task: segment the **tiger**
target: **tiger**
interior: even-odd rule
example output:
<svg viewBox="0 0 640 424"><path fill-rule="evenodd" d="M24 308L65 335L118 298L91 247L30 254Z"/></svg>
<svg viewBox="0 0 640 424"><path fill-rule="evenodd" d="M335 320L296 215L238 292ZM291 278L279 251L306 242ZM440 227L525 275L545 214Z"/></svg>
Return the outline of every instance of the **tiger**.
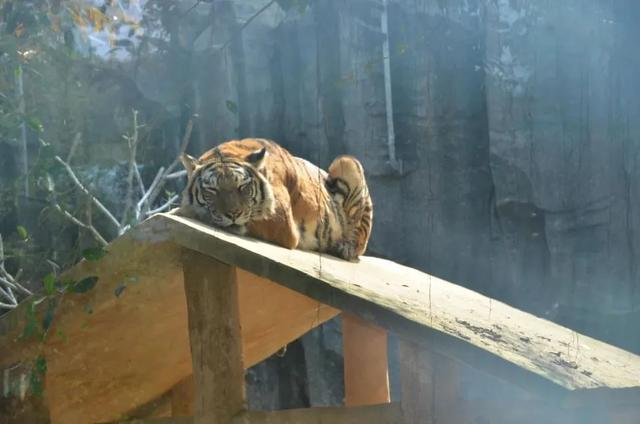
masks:
<svg viewBox="0 0 640 424"><path fill-rule="evenodd" d="M272 140L252 138L224 142L196 158L185 153L181 155L181 161L187 172L187 184L182 194L181 203L175 214L192 218L239 235L246 235L287 248L322 252L350 261L356 260L365 252L370 237L373 217L372 204L362 165L354 156L341 156L335 159L326 172L310 162L295 156Z"/></svg>

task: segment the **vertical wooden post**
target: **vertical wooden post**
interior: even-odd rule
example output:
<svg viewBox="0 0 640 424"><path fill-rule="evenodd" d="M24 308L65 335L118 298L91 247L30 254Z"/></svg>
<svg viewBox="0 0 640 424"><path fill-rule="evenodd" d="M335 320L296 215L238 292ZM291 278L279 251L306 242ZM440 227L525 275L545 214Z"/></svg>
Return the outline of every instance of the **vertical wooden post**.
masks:
<svg viewBox="0 0 640 424"><path fill-rule="evenodd" d="M238 292L235 268L193 251L185 251L183 261L184 280L188 312L188 322L194 374L195 398L195 424L230 424L232 417L245 410L244 368L243 363L239 315Z"/></svg>
<svg viewBox="0 0 640 424"><path fill-rule="evenodd" d="M184 416L194 416L195 414L194 402L195 398L194 379L193 375L190 375L175 385L171 391L171 408L173 417Z"/></svg>
<svg viewBox="0 0 640 424"><path fill-rule="evenodd" d="M401 403L405 424L427 424L460 422L460 414L456 407L460 400L458 383L459 379L458 365L449 359L426 350L411 342L400 340L400 349Z"/></svg>
<svg viewBox="0 0 640 424"><path fill-rule="evenodd" d="M344 351L345 406L363 406L390 402L388 371L387 334L385 330L369 323L355 316L347 314L342 314L342 320Z"/></svg>

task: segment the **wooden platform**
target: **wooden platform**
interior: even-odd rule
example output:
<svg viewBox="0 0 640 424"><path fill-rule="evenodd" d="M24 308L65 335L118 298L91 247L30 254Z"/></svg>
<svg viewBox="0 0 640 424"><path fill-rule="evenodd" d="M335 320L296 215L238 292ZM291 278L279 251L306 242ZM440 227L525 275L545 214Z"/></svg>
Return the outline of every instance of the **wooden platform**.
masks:
<svg viewBox="0 0 640 424"><path fill-rule="evenodd" d="M315 253L288 250L255 240L234 236L187 219L165 214L152 217L111 244L107 255L97 262L81 262L64 276L77 279L91 275L100 277L97 286L86 294L65 294L46 342L18 340L24 325L25 305L0 319L0 371L44 353L47 359L46 395L52 423L79 423L115 421L143 405L165 395L192 373L193 332L190 348L187 302L184 287L188 272L184 255L201 255L188 269L209 267L207 260L233 266L233 281L237 281L242 353L242 363L245 368L262 361L283 346L342 311L354 317L352 327L345 326L345 334L369 334L363 339L385 344L384 330L398 334L414 352L424 349L452 361L464 363L524 387L529 391L579 405L602 399L601 392L615 400L620 392L628 404L640 399L636 387L640 385L640 357L513 308L462 287L389 261L365 256L356 264ZM358 384L348 390L354 406L389 401L384 387L369 399L360 396ZM345 372L358 381L358 359ZM370 363L386 361L386 355L372 353ZM377 382L385 377L385 369L380 370ZM344 354L356 359L360 354L356 352ZM384 329L379 337L376 328Z"/></svg>

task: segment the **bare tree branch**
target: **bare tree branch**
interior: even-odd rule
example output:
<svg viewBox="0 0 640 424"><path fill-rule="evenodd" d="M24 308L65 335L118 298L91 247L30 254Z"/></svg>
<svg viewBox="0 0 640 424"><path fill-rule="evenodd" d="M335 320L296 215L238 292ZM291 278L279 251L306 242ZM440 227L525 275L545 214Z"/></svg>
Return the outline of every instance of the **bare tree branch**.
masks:
<svg viewBox="0 0 640 424"><path fill-rule="evenodd" d="M162 180L164 173L165 168L161 167L158 171L151 185L147 191L140 200L137 204L136 209L136 217L138 221L140 221L148 208L147 209L147 205L151 203L149 200L152 195L155 191L158 185Z"/></svg>
<svg viewBox="0 0 640 424"><path fill-rule="evenodd" d="M181 170L183 171L179 171L169 174L165 175L164 179L168 180L173 179L177 179L186 176L187 174L186 170Z"/></svg>
<svg viewBox="0 0 640 424"><path fill-rule="evenodd" d="M88 196L91 200L98 208L112 223L118 231L121 234L122 227L118 221L108 209L94 196L84 186L79 180L71 168L66 162L56 155L55 158L59 163L63 165L67 172L69 176L75 184L84 194Z"/></svg>
<svg viewBox="0 0 640 424"><path fill-rule="evenodd" d="M180 162L180 157L186 150L190 141L194 123L192 117L188 122L183 136L178 154L176 158L172 163L166 170L165 174L170 174L173 170Z"/></svg>
<svg viewBox="0 0 640 424"><path fill-rule="evenodd" d="M273 5L277 0L272 0L267 3L246 21L223 45L220 50L225 50L229 45L248 25L255 19Z"/></svg>
<svg viewBox="0 0 640 424"><path fill-rule="evenodd" d="M136 157L138 141L138 111L133 109L133 134L130 136L124 136L126 137L129 149L129 166L127 180L127 190L125 198L125 205L122 214L120 224L121 227L125 225L130 210L132 206L133 188L133 182L137 167Z"/></svg>
<svg viewBox="0 0 640 424"><path fill-rule="evenodd" d="M75 136L68 154L66 160L67 163L70 164L73 157L74 156L77 149L82 140L82 133L78 132Z"/></svg>
<svg viewBox="0 0 640 424"><path fill-rule="evenodd" d="M3 240L0 234L0 298L3 298L10 303L0 302L0 308L14 309L18 304L18 300L14 292L21 292L27 295L32 295L31 291L27 289L17 281L19 276L20 272L14 277L5 269L5 257Z"/></svg>
<svg viewBox="0 0 640 424"><path fill-rule="evenodd" d="M147 212L146 215L150 216L154 214L162 212L170 208L173 203L177 201L179 197L178 195L173 195L167 202L161 206L153 210Z"/></svg>
<svg viewBox="0 0 640 424"><path fill-rule="evenodd" d="M53 207L71 222L78 226L87 230L91 233L95 240L99 242L103 246L109 245L108 243L97 230L93 225L87 224L81 221L70 213L62 208L59 204L55 203Z"/></svg>

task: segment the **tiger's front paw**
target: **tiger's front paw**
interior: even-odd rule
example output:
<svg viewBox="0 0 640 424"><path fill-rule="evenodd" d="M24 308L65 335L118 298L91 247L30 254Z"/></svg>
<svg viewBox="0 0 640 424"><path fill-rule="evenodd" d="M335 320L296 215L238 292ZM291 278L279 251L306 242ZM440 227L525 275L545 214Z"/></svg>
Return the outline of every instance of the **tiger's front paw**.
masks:
<svg viewBox="0 0 640 424"><path fill-rule="evenodd" d="M356 241L339 240L341 241L336 242L333 248L331 253L336 256L348 261L354 261L358 259L358 256L356 250Z"/></svg>

